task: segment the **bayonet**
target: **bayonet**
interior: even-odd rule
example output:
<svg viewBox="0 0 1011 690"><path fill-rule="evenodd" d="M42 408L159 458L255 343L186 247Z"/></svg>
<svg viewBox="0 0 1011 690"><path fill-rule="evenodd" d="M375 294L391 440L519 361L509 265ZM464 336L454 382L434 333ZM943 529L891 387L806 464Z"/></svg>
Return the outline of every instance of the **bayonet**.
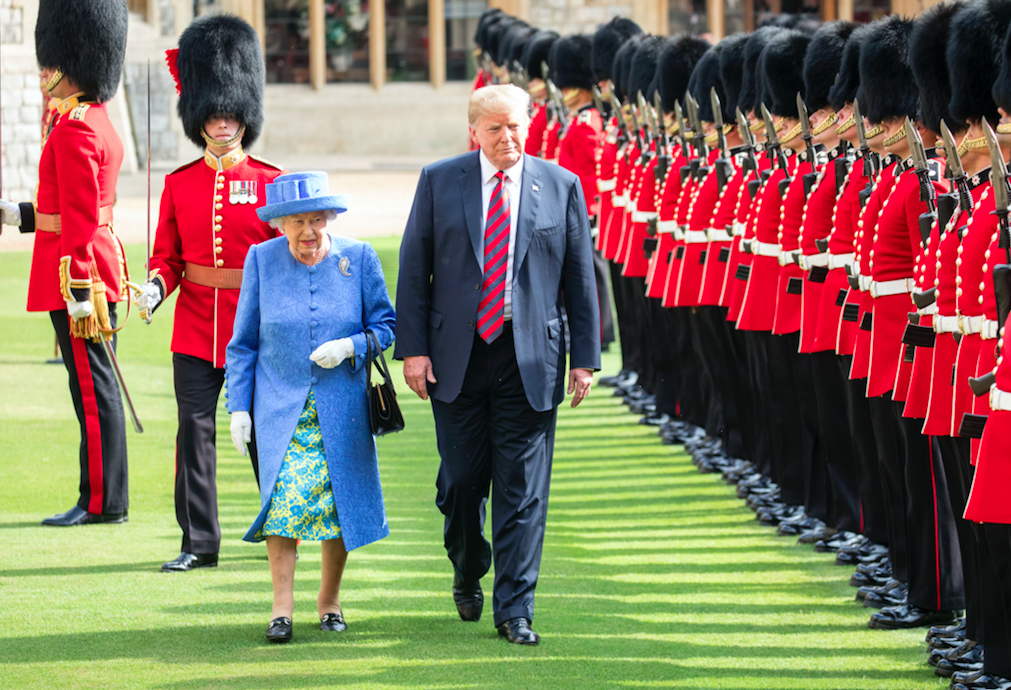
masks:
<svg viewBox="0 0 1011 690"><path fill-rule="evenodd" d="M905 130L907 141L909 142L914 169L920 185L920 200L927 203L927 212L919 216L919 225L923 246L925 246L933 225L938 220L936 191L930 176L928 161L923 143L918 131L907 116L905 124Z"/></svg>
<svg viewBox="0 0 1011 690"><path fill-rule="evenodd" d="M484 68L492 84L500 84L499 79L494 70L492 61L488 53L484 51L482 58Z"/></svg>
<svg viewBox="0 0 1011 690"><path fill-rule="evenodd" d="M941 132L945 147L945 156L949 175L956 188L960 209L964 212L972 214L972 204L971 195L968 188L968 183L954 139L946 123L941 119Z"/></svg>
<svg viewBox="0 0 1011 690"><path fill-rule="evenodd" d="M731 160L724 130L724 126L721 101L714 86L710 92L711 105L714 115L714 123L716 130L719 154L719 158L714 162L714 168L716 173L718 189L722 191L733 175L733 164Z"/></svg>
<svg viewBox="0 0 1011 690"><path fill-rule="evenodd" d="M798 112L798 116L801 124L802 138L805 143L806 154L811 167L811 172L803 176L803 186L805 198L809 197L817 178L817 167L816 150L814 145L810 121L808 111L801 94L798 92L796 97Z"/></svg>
<svg viewBox="0 0 1011 690"><path fill-rule="evenodd" d="M674 111L675 123L677 127L677 135L681 141L682 154L686 159L690 157L691 153L688 142L686 125L681 107L680 102L676 100L674 106Z"/></svg>
<svg viewBox="0 0 1011 690"><path fill-rule="evenodd" d="M600 114L602 118L606 117L606 112L601 93L598 85L594 84L591 91L592 92L594 105Z"/></svg>
<svg viewBox="0 0 1011 690"><path fill-rule="evenodd" d="M662 100L658 90L654 93L654 102L657 119L658 135L660 139L657 145L657 162L654 172L657 181L662 183L666 176L670 163L670 141L664 118L664 111L662 105Z"/></svg>
<svg viewBox="0 0 1011 690"><path fill-rule="evenodd" d="M787 160L781 146L772 116L766 105L762 103L761 108L763 119L765 123L767 136L766 148L769 153L770 158L776 161L780 169L784 171L785 175L784 182L790 179Z"/></svg>
<svg viewBox="0 0 1011 690"><path fill-rule="evenodd" d="M991 160L991 181L994 192L994 199L995 209L992 213L998 217L999 225L999 235L998 246L1005 251L1006 262L1011 264L1011 228L1009 228L1009 194L1007 166L993 130L987 120L983 118L984 134L986 138Z"/></svg>
<svg viewBox="0 0 1011 690"><path fill-rule="evenodd" d="M708 164L709 150L705 140L705 134L698 113L698 104L690 93L686 92L686 97L693 136L693 147L697 156L690 160L691 173L696 181L701 180L703 176L709 172Z"/></svg>
<svg viewBox="0 0 1011 690"><path fill-rule="evenodd" d="M858 101L854 100L853 111L854 109L854 121L857 131L859 150L863 160L863 173L865 177L872 178L876 172L876 166L873 157L876 155L871 151L867 142L865 123L861 114Z"/></svg>
<svg viewBox="0 0 1011 690"><path fill-rule="evenodd" d="M747 175L750 171L755 173L754 178L748 181L748 191L751 198L755 198L762 183L761 179L758 173L759 167L756 152L756 143L754 135L750 128L747 118L738 106L735 112L739 128L745 147L745 157L741 162L742 175Z"/></svg>

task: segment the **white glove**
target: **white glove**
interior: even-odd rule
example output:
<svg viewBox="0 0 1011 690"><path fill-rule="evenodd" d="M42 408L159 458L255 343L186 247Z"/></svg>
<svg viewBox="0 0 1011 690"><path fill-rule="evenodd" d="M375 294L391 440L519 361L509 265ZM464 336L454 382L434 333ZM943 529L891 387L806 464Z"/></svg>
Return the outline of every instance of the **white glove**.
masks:
<svg viewBox="0 0 1011 690"><path fill-rule="evenodd" d="M251 442L252 420L248 412L243 411L231 412L230 430L233 443L239 454L244 457L247 453L246 444Z"/></svg>
<svg viewBox="0 0 1011 690"><path fill-rule="evenodd" d="M322 368L331 369L339 365L346 359L354 357L355 353L353 341L349 338L342 338L335 340L327 341L320 346L310 355L310 359Z"/></svg>
<svg viewBox="0 0 1011 690"><path fill-rule="evenodd" d="M73 318L78 320L88 318L92 313L92 303L88 300L79 302L71 300L66 300L67 308L69 315Z"/></svg>
<svg viewBox="0 0 1011 690"><path fill-rule="evenodd" d="M160 288L153 282L146 282L140 286L141 291L134 294L134 302L138 309L141 317L147 324L151 323L154 309L162 300Z"/></svg>
<svg viewBox="0 0 1011 690"><path fill-rule="evenodd" d="M16 203L0 199L0 216L2 216L2 224L9 225L20 227L22 224L22 220L20 206Z"/></svg>

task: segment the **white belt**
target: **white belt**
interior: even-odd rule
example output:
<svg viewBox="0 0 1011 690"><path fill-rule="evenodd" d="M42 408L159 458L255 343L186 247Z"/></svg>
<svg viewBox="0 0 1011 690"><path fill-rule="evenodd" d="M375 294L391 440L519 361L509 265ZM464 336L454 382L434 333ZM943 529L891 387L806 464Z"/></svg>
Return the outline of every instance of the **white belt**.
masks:
<svg viewBox="0 0 1011 690"><path fill-rule="evenodd" d="M1011 393L998 389L995 385L991 387L990 392L989 401L991 410L996 411L1006 411L1011 410Z"/></svg>
<svg viewBox="0 0 1011 690"><path fill-rule="evenodd" d="M911 293L916 287L914 278L906 278L887 281L871 281L870 288L871 297L876 298Z"/></svg>
<svg viewBox="0 0 1011 690"><path fill-rule="evenodd" d="M780 245L776 243L770 243L752 240L752 252L757 256L774 257L778 258L780 255Z"/></svg>
<svg viewBox="0 0 1011 690"><path fill-rule="evenodd" d="M657 213L650 211L642 211L634 210L632 213L632 221L635 223L645 223L652 219L657 217Z"/></svg>
<svg viewBox="0 0 1011 690"><path fill-rule="evenodd" d="M848 265L854 260L855 254L851 252L846 254L828 254L828 261L827 265L829 269L845 268Z"/></svg>
<svg viewBox="0 0 1011 690"><path fill-rule="evenodd" d="M933 328L936 334L949 333L953 333L959 331L958 316L943 316L935 315L933 318Z"/></svg>
<svg viewBox="0 0 1011 690"><path fill-rule="evenodd" d="M984 317L982 323L980 332L982 339L988 340L998 338L998 322L995 320L991 320Z"/></svg>
<svg viewBox="0 0 1011 690"><path fill-rule="evenodd" d="M709 240L706 231L702 231L686 230L684 233L684 239L687 244L702 243L707 243Z"/></svg>
<svg viewBox="0 0 1011 690"><path fill-rule="evenodd" d="M743 237L746 233L746 224L742 222L738 221L734 221L732 227L732 235L739 237Z"/></svg>
<svg viewBox="0 0 1011 690"><path fill-rule="evenodd" d="M936 301L926 307L917 310L917 314L924 316L933 315L937 313L938 309Z"/></svg>
<svg viewBox="0 0 1011 690"><path fill-rule="evenodd" d="M677 220L659 220L657 223L657 232L660 234L669 234L674 233L678 228Z"/></svg>
<svg viewBox="0 0 1011 690"><path fill-rule="evenodd" d="M681 242L685 241L685 230L679 225L675 227L672 233L673 236L676 241Z"/></svg>
<svg viewBox="0 0 1011 690"><path fill-rule="evenodd" d="M628 198L623 194L619 195L612 192L612 206L616 208L624 208L628 203Z"/></svg>
<svg viewBox="0 0 1011 690"><path fill-rule="evenodd" d="M634 215L637 210L637 204L636 200L632 199L628 199L628 193L626 191L625 196L628 200L626 206L626 212L632 215L634 220Z"/></svg>
<svg viewBox="0 0 1011 690"><path fill-rule="evenodd" d="M812 255L802 255L799 257L801 269L808 271L815 267L828 267L830 256L828 253L820 253Z"/></svg>
<svg viewBox="0 0 1011 690"><path fill-rule="evenodd" d="M778 256L778 260L780 267L785 266L795 264L793 254L800 250L790 250L788 251L780 251Z"/></svg>
<svg viewBox="0 0 1011 690"><path fill-rule="evenodd" d="M870 290L873 281L870 276L864 276L857 274L858 282L858 286L861 291L866 292Z"/></svg>
<svg viewBox="0 0 1011 690"><path fill-rule="evenodd" d="M711 242L728 242L732 241L733 237L726 229L716 228L707 228L705 232L707 233L708 239Z"/></svg>
<svg viewBox="0 0 1011 690"><path fill-rule="evenodd" d="M739 241L739 251L743 253L750 254L752 251L751 247L754 241L753 239L748 239L741 237Z"/></svg>
<svg viewBox="0 0 1011 690"><path fill-rule="evenodd" d="M602 179L598 180L597 184L599 192L606 192L615 190L617 183L617 178L612 178L607 180Z"/></svg>
<svg viewBox="0 0 1011 690"><path fill-rule="evenodd" d="M969 335L979 333L981 332L983 321L983 316L969 316L959 315L958 317L959 331L964 335Z"/></svg>

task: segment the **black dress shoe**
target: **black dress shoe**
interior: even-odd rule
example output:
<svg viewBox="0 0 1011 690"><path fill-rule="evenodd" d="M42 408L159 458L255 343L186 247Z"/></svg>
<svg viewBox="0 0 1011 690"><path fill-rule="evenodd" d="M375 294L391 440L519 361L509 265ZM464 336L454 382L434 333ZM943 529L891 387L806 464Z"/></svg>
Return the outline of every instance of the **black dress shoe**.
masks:
<svg viewBox="0 0 1011 690"><path fill-rule="evenodd" d="M961 618L953 624L949 625L944 625L930 626L925 639L929 642L931 637L946 637L954 635L960 635L964 636L965 632L966 624L965 618ZM858 565L858 570L860 569Z"/></svg>
<svg viewBox="0 0 1011 690"><path fill-rule="evenodd" d="M195 554L182 552L177 558L172 561L166 563L161 566L161 571L166 572L183 572L206 567L216 567L218 563L218 553L204 554Z"/></svg>
<svg viewBox="0 0 1011 690"><path fill-rule="evenodd" d="M847 531L837 531L831 538L817 540L814 545L816 551L820 553L835 553L845 546L852 544L854 540L858 539L860 535Z"/></svg>
<svg viewBox="0 0 1011 690"><path fill-rule="evenodd" d="M859 588L866 587L870 588L883 586L891 578L892 572L889 563L888 568L869 572L855 571L851 577L849 582L850 586Z"/></svg>
<svg viewBox="0 0 1011 690"><path fill-rule="evenodd" d="M82 509L75 504L70 510L63 514L56 515L42 520L41 524L45 526L52 526L63 527L102 523L115 524L126 522L128 519L127 513L111 514L102 515L89 513Z"/></svg>
<svg viewBox="0 0 1011 690"><path fill-rule="evenodd" d="M479 583L466 583L459 579L454 579L453 596L461 619L466 622L476 622L480 620L483 609L483 592Z"/></svg>
<svg viewBox="0 0 1011 690"><path fill-rule="evenodd" d="M982 669L968 672L954 672L951 677L951 681L952 687L960 683L964 685L968 685L976 682L987 675Z"/></svg>
<svg viewBox="0 0 1011 690"><path fill-rule="evenodd" d="M616 375L601 377L598 381L598 385L605 387L617 387L626 379L630 372L627 370L621 370Z"/></svg>
<svg viewBox="0 0 1011 690"><path fill-rule="evenodd" d="M908 595L908 584L900 582L897 586L893 584L894 578L882 588L872 588L868 591L864 591L863 603L864 607L879 608L899 607L906 603ZM862 591L863 587L858 592Z"/></svg>
<svg viewBox="0 0 1011 690"><path fill-rule="evenodd" d="M958 633L951 636L938 636L930 637L927 641L928 649L928 653L932 653L934 650L945 651L961 646L966 640L964 633L960 635Z"/></svg>
<svg viewBox="0 0 1011 690"><path fill-rule="evenodd" d="M887 607L873 614L868 623L868 627L875 629L904 629L928 626L953 621L955 617L955 611L936 611L924 609L908 604L894 607Z"/></svg>
<svg viewBox="0 0 1011 690"><path fill-rule="evenodd" d="M967 652L959 656L953 656L950 658L941 658L936 661L934 671L936 676L943 677L950 677L956 672L971 672L977 670L982 670L984 651L982 645L975 645Z"/></svg>
<svg viewBox="0 0 1011 690"><path fill-rule="evenodd" d="M271 621L266 631L266 638L269 642L278 643L286 643L292 640L292 622L290 618L286 617L278 617Z"/></svg>
<svg viewBox="0 0 1011 690"><path fill-rule="evenodd" d="M960 643L953 646L939 649L931 649L928 654L928 664L936 667L941 661L946 660L953 661L966 656L977 647L981 648L978 642L974 640L964 639Z"/></svg>
<svg viewBox="0 0 1011 690"><path fill-rule="evenodd" d="M507 639L510 643L528 645L537 645L539 642L539 635L531 629L529 619L522 617L517 617L506 621L498 626L498 634Z"/></svg>
<svg viewBox="0 0 1011 690"><path fill-rule="evenodd" d="M1011 679L1000 677L979 672L978 675L973 674L975 681L952 683L951 688L954 690L1011 690Z"/></svg>
<svg viewBox="0 0 1011 690"><path fill-rule="evenodd" d="M900 587L902 583L894 578L890 576L883 585L877 586L863 587L859 588L855 598L859 601L863 601L868 596L879 596L887 593Z"/></svg>
<svg viewBox="0 0 1011 690"><path fill-rule="evenodd" d="M340 609L337 613L327 613L322 616L320 620L320 630L326 631L341 632L347 630L347 625Z"/></svg>

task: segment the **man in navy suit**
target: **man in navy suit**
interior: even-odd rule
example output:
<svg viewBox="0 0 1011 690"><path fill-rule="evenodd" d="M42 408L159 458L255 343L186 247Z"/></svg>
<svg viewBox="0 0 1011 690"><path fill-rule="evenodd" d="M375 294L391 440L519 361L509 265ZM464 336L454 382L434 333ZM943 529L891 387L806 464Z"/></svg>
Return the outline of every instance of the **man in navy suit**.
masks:
<svg viewBox="0 0 1011 690"><path fill-rule="evenodd" d="M480 581L491 566L492 548L484 538L485 505L491 492L495 577L493 601L494 621L500 635L517 644L538 644L539 636L530 628L545 528L557 408L566 394L564 313L568 323L570 363L567 388L575 408L589 393L593 372L600 368L600 327L589 223L579 179L565 169L523 154L529 123L529 96L513 85L483 87L472 94L468 111L470 136L481 149L432 164L423 169L400 249L395 358L404 360L405 381L424 401L431 395L441 461L436 502L445 517L444 542L455 572L453 592L459 614L464 621L478 621L484 604Z"/></svg>

